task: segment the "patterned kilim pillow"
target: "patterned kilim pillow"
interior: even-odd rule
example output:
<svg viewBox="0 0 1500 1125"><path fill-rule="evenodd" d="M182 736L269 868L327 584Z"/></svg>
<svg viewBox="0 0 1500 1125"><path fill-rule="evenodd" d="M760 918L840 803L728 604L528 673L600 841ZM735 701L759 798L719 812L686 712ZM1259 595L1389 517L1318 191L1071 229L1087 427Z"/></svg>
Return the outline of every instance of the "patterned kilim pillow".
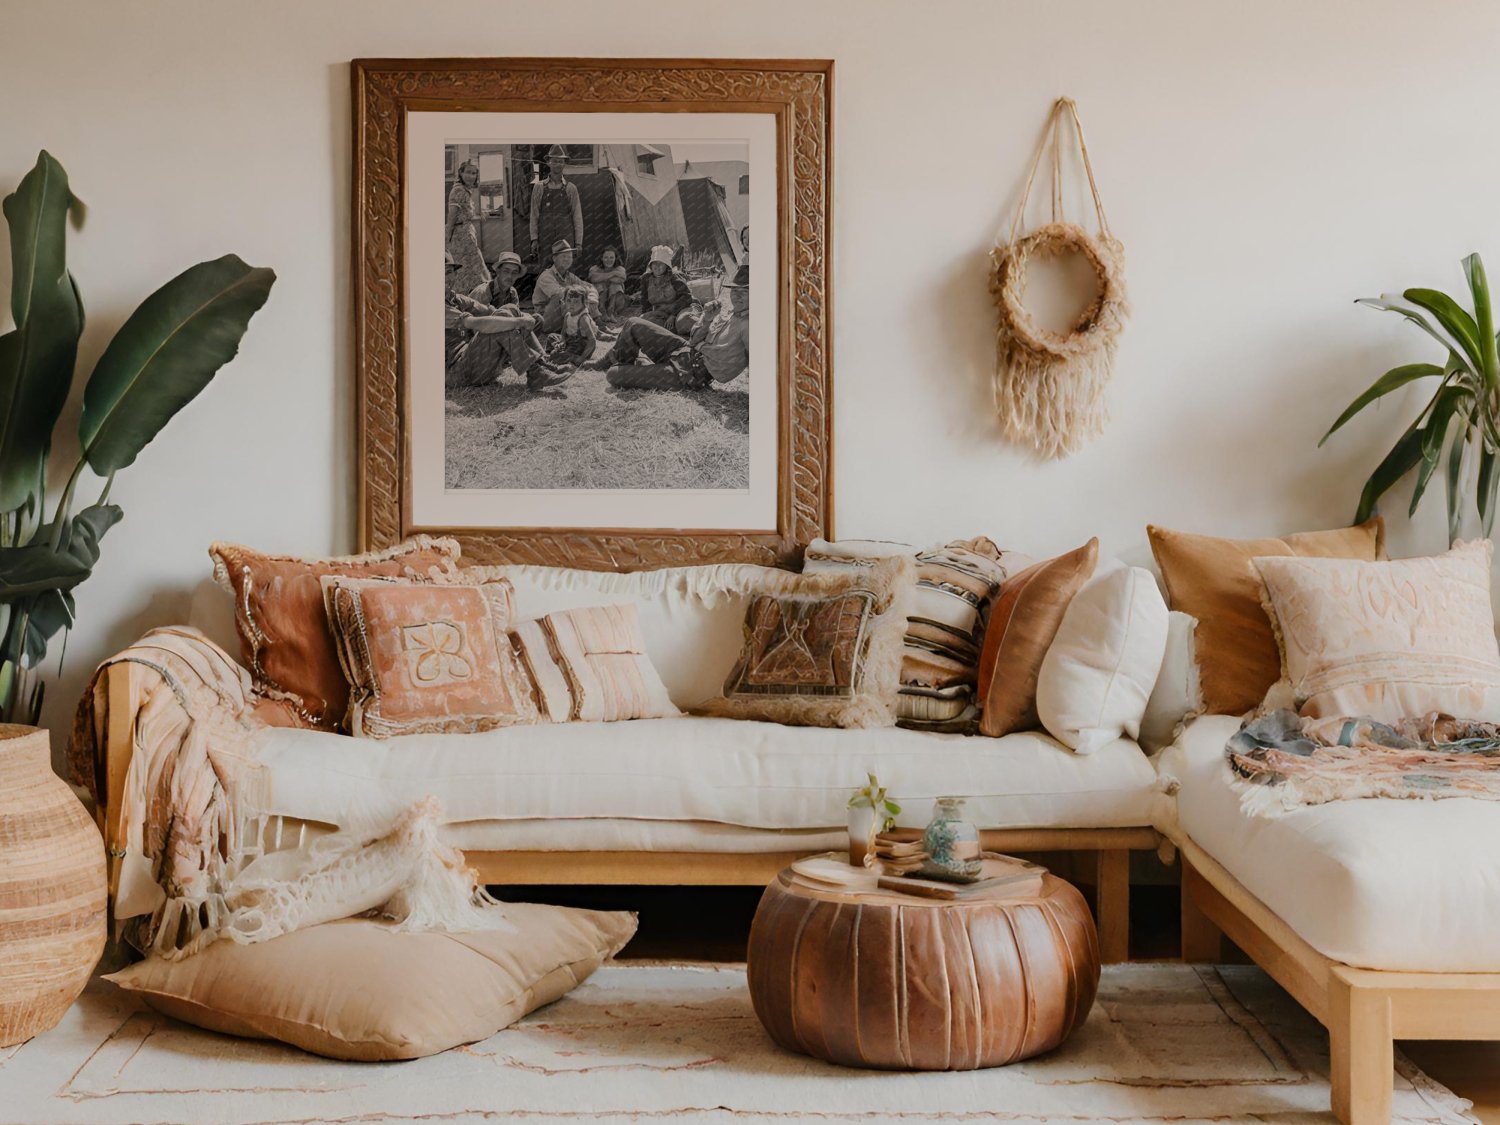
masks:
<svg viewBox="0 0 1500 1125"><path fill-rule="evenodd" d="M705 713L796 725L854 727L887 726L894 721L906 611L914 576L913 560L898 556L826 573L779 577L770 591L752 596L746 611L742 652L725 685L724 698L706 704Z"/></svg>
<svg viewBox="0 0 1500 1125"><path fill-rule="evenodd" d="M907 620L897 708L897 725L930 730L969 731L979 717L975 699L975 686L986 613L1007 576L1029 565L1030 560L1013 552L1002 552L989 538L979 537L920 551L907 545L872 541L816 541L805 550L804 573L825 573L871 566L879 558L910 553L917 562L917 580Z"/></svg>
<svg viewBox="0 0 1500 1125"><path fill-rule="evenodd" d="M349 727L353 735L380 738L420 732L465 733L539 721L531 689L514 656L508 636L512 588L506 580L477 584L412 582L327 576L322 579L327 614L350 690Z"/></svg>

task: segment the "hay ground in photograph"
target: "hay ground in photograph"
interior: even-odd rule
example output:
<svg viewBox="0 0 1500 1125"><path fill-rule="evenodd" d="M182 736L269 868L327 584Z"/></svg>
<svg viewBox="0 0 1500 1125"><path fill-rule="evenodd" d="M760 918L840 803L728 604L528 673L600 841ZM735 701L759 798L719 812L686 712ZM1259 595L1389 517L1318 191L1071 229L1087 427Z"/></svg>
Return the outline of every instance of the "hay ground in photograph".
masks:
<svg viewBox="0 0 1500 1125"><path fill-rule="evenodd" d="M565 384L537 392L527 391L524 380L507 368L500 380L481 386L447 391L445 478L449 489L745 489L749 483L749 417L748 374L702 390L656 391L610 387L603 372L580 370Z"/></svg>

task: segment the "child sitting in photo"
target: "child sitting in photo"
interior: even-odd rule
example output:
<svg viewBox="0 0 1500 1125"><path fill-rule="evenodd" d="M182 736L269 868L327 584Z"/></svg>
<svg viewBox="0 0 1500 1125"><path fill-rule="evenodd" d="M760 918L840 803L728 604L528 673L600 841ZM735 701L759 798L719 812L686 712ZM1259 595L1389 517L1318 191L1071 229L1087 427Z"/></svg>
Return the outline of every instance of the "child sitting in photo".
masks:
<svg viewBox="0 0 1500 1125"><path fill-rule="evenodd" d="M581 283L567 286L563 293L563 311L561 331L550 334L548 341L548 358L551 362L576 364L592 358L598 339L597 329L587 309L590 293L589 288Z"/></svg>

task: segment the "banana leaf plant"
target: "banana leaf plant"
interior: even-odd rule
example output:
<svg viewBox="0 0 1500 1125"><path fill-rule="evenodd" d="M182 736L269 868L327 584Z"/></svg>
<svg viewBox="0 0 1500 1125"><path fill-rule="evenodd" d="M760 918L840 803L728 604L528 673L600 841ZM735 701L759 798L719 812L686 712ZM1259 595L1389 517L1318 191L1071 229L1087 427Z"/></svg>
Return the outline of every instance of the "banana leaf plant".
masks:
<svg viewBox="0 0 1500 1125"><path fill-rule="evenodd" d="M82 214L62 166L46 151L2 204L11 246L13 329L0 336L0 721L36 724L42 706L44 682L32 671L44 660L51 640L74 623L74 591L99 563L101 538L124 516L120 507L107 501L113 480L236 353L251 316L266 302L276 275L268 268L251 268L233 254L192 266L147 297L122 325L97 360L84 386L75 462L49 514L48 464L58 423L72 389L85 314L79 288L65 265L68 216ZM75 498L85 468L104 481L99 498L75 510Z"/></svg>
<svg viewBox="0 0 1500 1125"><path fill-rule="evenodd" d="M1385 373L1347 407L1320 442L1320 446L1366 406L1409 384L1424 379L1438 380L1432 395L1368 479L1361 495L1354 522L1362 522L1375 513L1379 499L1409 472L1417 472L1408 514L1413 516L1432 478L1443 465L1450 544L1459 536L1470 492L1486 537L1491 534L1495 518L1497 489L1500 485L1500 362L1491 300L1484 268L1478 252L1462 259L1473 311L1441 291L1418 287L1355 302L1399 314L1435 340L1446 351L1446 362L1403 364Z"/></svg>

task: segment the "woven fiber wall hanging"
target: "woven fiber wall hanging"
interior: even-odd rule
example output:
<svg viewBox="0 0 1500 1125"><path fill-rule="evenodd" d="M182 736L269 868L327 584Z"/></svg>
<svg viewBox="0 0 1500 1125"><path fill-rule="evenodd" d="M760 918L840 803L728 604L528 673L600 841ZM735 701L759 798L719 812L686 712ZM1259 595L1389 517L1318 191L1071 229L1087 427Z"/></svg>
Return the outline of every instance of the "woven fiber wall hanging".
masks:
<svg viewBox="0 0 1500 1125"><path fill-rule="evenodd" d="M1123 274L1123 248L1109 228L1075 103L1068 97L1055 101L1005 241L998 236L992 254L990 288L998 312L995 401L1005 435L1049 460L1065 457L1099 434L1107 417L1104 392L1111 375L1118 337L1129 314ZM1060 333L1040 325L1024 304L1028 268L1032 263L1071 253L1080 254L1095 274L1095 295L1068 331ZM1061 149L1065 119L1077 144L1095 208L1098 232L1093 234L1063 217L1063 173ZM1045 153L1051 148L1051 221L1022 236L1026 207Z"/></svg>

